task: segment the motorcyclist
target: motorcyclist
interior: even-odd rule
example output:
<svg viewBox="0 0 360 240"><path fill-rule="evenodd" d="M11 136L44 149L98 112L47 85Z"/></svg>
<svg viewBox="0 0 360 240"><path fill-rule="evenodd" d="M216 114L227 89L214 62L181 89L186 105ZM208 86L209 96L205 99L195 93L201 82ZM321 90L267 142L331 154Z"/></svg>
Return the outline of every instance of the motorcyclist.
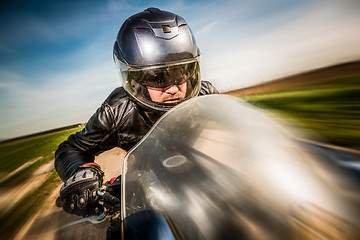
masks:
<svg viewBox="0 0 360 240"><path fill-rule="evenodd" d="M95 200L95 189L103 184L103 174L99 165L94 162L94 156L115 147L119 147L127 151L131 148L147 133L158 118L168 110L185 100L201 95L219 93L209 82L201 81L199 61L200 53L193 35L189 27L183 18L172 13L153 8L149 8L128 18L123 24L119 31L114 45L113 54L114 61L120 76L122 87L116 88L91 117L83 130L72 135L65 141L60 144L55 154L55 167L60 177L65 183L60 191L59 205L67 212L83 216L99 212L98 206Z"/></svg>

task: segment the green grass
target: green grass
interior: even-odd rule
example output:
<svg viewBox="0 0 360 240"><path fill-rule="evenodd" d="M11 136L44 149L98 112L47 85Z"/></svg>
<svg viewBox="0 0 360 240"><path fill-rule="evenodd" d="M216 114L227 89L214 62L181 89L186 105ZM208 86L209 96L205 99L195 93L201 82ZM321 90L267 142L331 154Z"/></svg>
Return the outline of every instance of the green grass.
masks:
<svg viewBox="0 0 360 240"><path fill-rule="evenodd" d="M0 217L0 222L2 223L0 227L1 239L9 239L13 238L15 233L22 227L25 222L39 210L41 206L54 189L56 188L61 181L54 169L51 174L43 184L39 188L35 189L30 192L20 201L5 215Z"/></svg>
<svg viewBox="0 0 360 240"><path fill-rule="evenodd" d="M33 172L44 164L48 163L50 160L54 159L54 153L52 153L48 155L41 158L32 164L25 168L19 171L15 174L5 179L4 181L0 182L0 188L10 188L22 183L32 176Z"/></svg>
<svg viewBox="0 0 360 240"><path fill-rule="evenodd" d="M315 82L311 84L305 82L304 84L285 91L245 96L243 99L258 107L273 111L280 114L278 118L289 120L295 127L303 129L309 133L313 132L323 137L329 142L340 145L360 149L360 75Z"/></svg>
<svg viewBox="0 0 360 240"><path fill-rule="evenodd" d="M8 142L0 144L0 174L4 175L14 170L23 164L29 161L38 157L44 156L48 156L54 152L62 141L66 140L69 135L78 131L82 128L76 128L74 129L68 130L49 134L18 140L12 142Z"/></svg>

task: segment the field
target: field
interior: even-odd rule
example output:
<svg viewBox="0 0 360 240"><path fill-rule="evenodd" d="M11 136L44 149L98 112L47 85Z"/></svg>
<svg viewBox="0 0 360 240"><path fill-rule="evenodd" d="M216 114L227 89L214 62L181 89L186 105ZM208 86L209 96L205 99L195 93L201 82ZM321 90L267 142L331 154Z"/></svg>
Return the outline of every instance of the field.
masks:
<svg viewBox="0 0 360 240"><path fill-rule="evenodd" d="M45 157L52 154L56 149L59 144L63 141L72 133L76 132L80 130L80 128L72 129L54 133L27 138L14 141L5 142L0 144L0 172L2 175L10 172L25 163L29 161L38 157Z"/></svg>
<svg viewBox="0 0 360 240"><path fill-rule="evenodd" d="M81 127L73 128L57 132L47 133L43 135L29 137L7 142L1 143L0 146L0 188L8 188L20 183L30 177L33 172L40 167L54 158L54 153L59 144L67 138L71 134L81 130ZM18 171L12 173L16 168ZM19 169L20 165L24 168Z"/></svg>
<svg viewBox="0 0 360 240"><path fill-rule="evenodd" d="M240 97L252 104L258 107L266 109L277 114L277 118L288 123L293 127L304 132L314 138L319 138L323 141L338 145L356 149L360 149L360 62L355 62L322 69L275 81L265 84L249 88L231 92L228 94Z"/></svg>

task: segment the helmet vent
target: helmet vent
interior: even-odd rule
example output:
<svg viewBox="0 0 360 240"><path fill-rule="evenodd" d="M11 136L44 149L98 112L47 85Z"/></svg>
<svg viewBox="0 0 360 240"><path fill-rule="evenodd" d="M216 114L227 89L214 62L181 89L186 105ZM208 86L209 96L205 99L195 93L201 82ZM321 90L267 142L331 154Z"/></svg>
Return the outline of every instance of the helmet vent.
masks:
<svg viewBox="0 0 360 240"><path fill-rule="evenodd" d="M144 11L148 11L155 14L161 14L161 10L158 8L157 8L152 7L148 8Z"/></svg>
<svg viewBox="0 0 360 240"><path fill-rule="evenodd" d="M166 33L171 33L171 29L169 25L162 25L163 32Z"/></svg>

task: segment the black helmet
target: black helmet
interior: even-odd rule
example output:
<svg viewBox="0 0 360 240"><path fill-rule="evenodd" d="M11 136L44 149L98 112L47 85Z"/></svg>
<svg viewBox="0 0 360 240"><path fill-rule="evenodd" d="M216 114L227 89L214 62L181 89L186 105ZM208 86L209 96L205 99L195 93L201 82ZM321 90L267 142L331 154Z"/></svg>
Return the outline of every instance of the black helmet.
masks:
<svg viewBox="0 0 360 240"><path fill-rule="evenodd" d="M198 95L201 86L199 59L200 53L195 41L193 34L183 18L172 13L160 10L156 8L149 8L128 18L121 27L116 39L113 50L115 63L119 71L122 84L127 93L139 104L149 110L155 110L166 111L178 103ZM172 92L160 100L153 97L151 90L166 92L170 87L180 90L176 93Z"/></svg>

